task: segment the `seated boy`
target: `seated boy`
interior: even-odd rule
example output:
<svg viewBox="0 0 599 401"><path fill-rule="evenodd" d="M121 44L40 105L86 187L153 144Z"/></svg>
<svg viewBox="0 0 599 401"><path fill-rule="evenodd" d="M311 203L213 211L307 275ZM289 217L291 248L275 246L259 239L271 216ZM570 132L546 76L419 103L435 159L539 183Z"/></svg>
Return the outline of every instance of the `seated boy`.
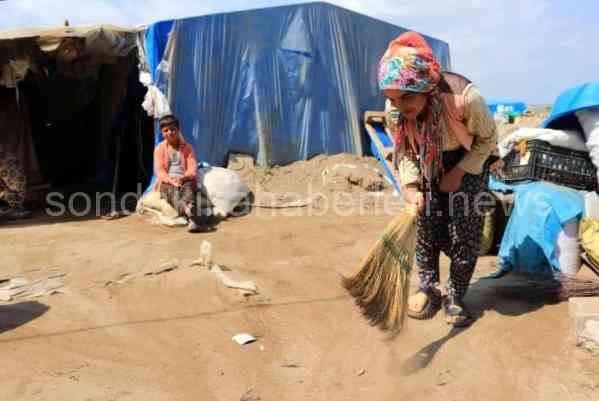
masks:
<svg viewBox="0 0 599 401"><path fill-rule="evenodd" d="M178 120L175 116L169 115L160 119L159 123L161 132L164 139L156 148L154 152L154 165L157 183L153 190L160 192L162 198L166 200L180 215L188 218L188 228L190 232L206 231L209 216L201 214L207 201L197 189L197 160L191 145L186 142L180 132L180 125ZM200 207L197 206L200 201Z"/></svg>

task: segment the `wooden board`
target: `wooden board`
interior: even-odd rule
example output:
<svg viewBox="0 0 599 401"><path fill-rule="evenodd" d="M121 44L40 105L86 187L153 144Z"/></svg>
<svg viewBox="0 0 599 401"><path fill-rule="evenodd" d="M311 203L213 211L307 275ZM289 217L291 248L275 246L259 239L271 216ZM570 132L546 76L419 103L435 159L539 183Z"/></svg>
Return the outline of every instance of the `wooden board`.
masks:
<svg viewBox="0 0 599 401"><path fill-rule="evenodd" d="M400 186L399 173L393 168L392 156L394 144L393 138L387 134L384 128L385 120L385 112L367 111L364 115L364 125L371 140L378 152L377 158L384 168L388 179L391 180L393 185L398 192L400 192ZM392 146L385 146L379 135L385 135L389 140ZM377 130L376 125L383 128Z"/></svg>

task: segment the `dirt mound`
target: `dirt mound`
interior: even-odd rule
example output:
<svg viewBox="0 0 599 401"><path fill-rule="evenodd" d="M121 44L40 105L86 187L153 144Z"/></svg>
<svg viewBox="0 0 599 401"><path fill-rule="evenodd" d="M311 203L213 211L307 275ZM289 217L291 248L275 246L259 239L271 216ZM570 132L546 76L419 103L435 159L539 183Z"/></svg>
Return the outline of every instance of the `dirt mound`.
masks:
<svg viewBox="0 0 599 401"><path fill-rule="evenodd" d="M381 167L374 157L364 157L347 154L339 154L337 155L320 155L308 160L295 162L285 166L276 166L268 169L255 167L248 163L238 163L236 167L242 178L253 191L260 189L262 191L279 193L284 192L305 193L309 191L315 191L332 193L337 192L352 192L350 193L389 191L390 186L383 174Z"/></svg>

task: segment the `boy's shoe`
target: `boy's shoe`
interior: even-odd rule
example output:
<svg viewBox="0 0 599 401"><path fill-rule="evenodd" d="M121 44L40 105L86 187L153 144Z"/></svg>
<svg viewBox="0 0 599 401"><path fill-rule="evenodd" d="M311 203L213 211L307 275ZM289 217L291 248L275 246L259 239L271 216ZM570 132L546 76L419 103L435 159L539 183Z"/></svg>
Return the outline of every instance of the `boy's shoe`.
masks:
<svg viewBox="0 0 599 401"><path fill-rule="evenodd" d="M200 226L192 220L189 220L188 227L187 225L188 231L188 232L192 233L196 233L201 231Z"/></svg>
<svg viewBox="0 0 599 401"><path fill-rule="evenodd" d="M190 220L188 224L188 232L193 233L202 233L215 231L214 227L209 226L197 223L192 220Z"/></svg>

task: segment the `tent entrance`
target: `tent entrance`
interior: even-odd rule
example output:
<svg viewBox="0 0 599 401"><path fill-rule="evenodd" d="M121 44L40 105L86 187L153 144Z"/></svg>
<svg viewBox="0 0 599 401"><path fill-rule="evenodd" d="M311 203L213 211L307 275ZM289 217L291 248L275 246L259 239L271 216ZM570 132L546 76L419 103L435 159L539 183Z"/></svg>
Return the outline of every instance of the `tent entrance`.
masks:
<svg viewBox="0 0 599 401"><path fill-rule="evenodd" d="M16 89L0 88L0 96L5 107L0 112L7 115L19 129L4 134L14 135L13 142L25 142L18 156L27 159L22 163L26 166L28 181L28 196L31 206L47 208L48 200L61 201L66 207L73 196L78 198L70 204L91 203L93 211L99 210L96 204L99 200L102 204L102 210L113 207L112 202L121 203L120 198L129 193L126 208L134 207L136 198L132 194L141 194L149 183L152 175L152 156L154 143L152 119L148 117L140 106L145 94L145 89L138 81L139 74L134 51L126 57L119 58L110 63L83 66L76 71L61 70L55 59L48 58L41 63L43 74L29 73ZM84 200L84 193L90 201Z"/></svg>

